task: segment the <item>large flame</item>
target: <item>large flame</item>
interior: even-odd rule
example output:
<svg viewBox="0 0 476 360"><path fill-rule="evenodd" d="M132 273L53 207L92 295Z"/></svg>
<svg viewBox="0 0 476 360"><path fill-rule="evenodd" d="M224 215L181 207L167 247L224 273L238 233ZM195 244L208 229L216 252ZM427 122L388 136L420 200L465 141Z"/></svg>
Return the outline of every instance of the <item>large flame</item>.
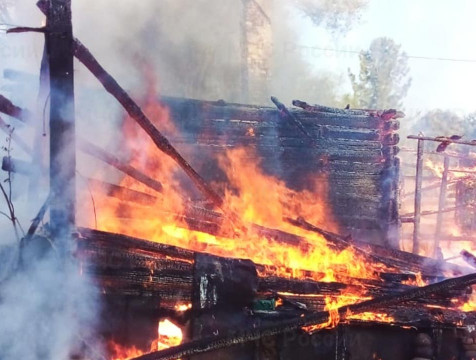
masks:
<svg viewBox="0 0 476 360"><path fill-rule="evenodd" d="M315 177L313 190L296 191L289 189L284 182L263 173L252 150L247 148L237 148L226 151L218 159L218 164L230 182L223 191L226 205L246 224L257 224L289 232L306 237L305 246L286 245L258 234L251 227L238 239L191 230L184 221L180 221L180 215L185 215L190 201L187 197L188 191L183 185L183 174L174 161L159 151L155 145L131 118L127 117L124 121L123 130L125 147L129 150L130 164L161 183L164 188L162 195L126 176L120 182L121 186L152 195L156 200L152 206L107 197L99 193L94 193L96 218L89 217L88 226L94 227L95 222L100 230L119 233L227 257L248 258L259 264L272 265L279 276L301 276L296 272L288 269L302 269L314 272L316 280L333 281L350 277L378 279L377 273L385 268L381 264L367 264L351 247L341 251L330 248L322 236L299 229L283 221L284 216L294 217L300 216L331 231L338 229L331 212L326 206L327 180L325 176ZM157 101L158 96L154 87L150 85L144 108L149 117L155 121L155 126L169 136L177 136L178 132L170 117L168 109ZM95 213L87 209L89 214Z"/></svg>

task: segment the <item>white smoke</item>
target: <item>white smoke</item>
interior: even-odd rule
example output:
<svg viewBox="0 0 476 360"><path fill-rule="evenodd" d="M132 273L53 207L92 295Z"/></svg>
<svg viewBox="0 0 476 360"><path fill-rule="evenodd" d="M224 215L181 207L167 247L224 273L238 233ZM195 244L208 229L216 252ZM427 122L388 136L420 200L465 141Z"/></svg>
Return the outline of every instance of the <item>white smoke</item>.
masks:
<svg viewBox="0 0 476 360"><path fill-rule="evenodd" d="M27 360L60 359L67 359L76 352L98 352L97 345L91 338L91 330L95 325L98 303L97 293L86 277L80 274L79 267L75 261L70 261L59 260L57 254L49 248L44 239L34 238L37 243L33 244L23 252L21 265L5 279L0 284L0 358L4 360L23 359Z"/></svg>

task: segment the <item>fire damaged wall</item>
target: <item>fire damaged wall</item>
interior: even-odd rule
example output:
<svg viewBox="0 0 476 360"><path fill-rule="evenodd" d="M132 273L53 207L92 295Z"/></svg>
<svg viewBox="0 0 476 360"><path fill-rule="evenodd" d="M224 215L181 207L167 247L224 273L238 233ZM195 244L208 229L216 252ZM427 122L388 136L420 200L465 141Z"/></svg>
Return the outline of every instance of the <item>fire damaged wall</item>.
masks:
<svg viewBox="0 0 476 360"><path fill-rule="evenodd" d="M228 104L223 101L209 102L175 98L162 98L163 102L170 108L171 116L182 135L170 137L172 141L199 172L208 180L217 184L227 181L226 176L219 171L216 158L221 153L234 148L244 147L249 155L249 160L258 161L265 173L283 180L290 189L301 190L308 188L318 179L326 190L320 201L324 201L329 216L337 221L341 231L352 235L355 239L385 245L398 246L398 230L397 187L399 170L398 147L399 112L393 110L385 111L347 110L308 105L299 101L295 103L305 109L292 108L290 112L304 127L305 131L315 140L311 142L286 114L273 107L268 107L234 104Z"/></svg>

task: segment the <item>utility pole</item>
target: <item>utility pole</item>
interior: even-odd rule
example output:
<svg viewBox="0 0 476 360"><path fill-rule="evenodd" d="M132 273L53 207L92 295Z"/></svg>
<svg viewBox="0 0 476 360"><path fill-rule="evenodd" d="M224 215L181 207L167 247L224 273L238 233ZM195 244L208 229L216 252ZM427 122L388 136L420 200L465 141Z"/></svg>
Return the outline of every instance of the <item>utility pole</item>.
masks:
<svg viewBox="0 0 476 360"><path fill-rule="evenodd" d="M45 39L50 73L50 190L51 194L50 211L50 222L53 239L62 256L67 255L71 248L71 235L75 222L75 175L76 165L75 142L74 89L73 56L73 42L71 0L49 0L47 12L46 37Z"/></svg>

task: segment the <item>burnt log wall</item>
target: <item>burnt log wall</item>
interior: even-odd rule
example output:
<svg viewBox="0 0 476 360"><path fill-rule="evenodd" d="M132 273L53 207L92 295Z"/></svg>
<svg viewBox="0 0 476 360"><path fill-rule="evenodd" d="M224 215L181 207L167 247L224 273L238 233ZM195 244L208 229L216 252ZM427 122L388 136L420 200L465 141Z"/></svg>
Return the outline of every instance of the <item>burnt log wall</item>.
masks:
<svg viewBox="0 0 476 360"><path fill-rule="evenodd" d="M291 112L303 125L309 134L317 140L313 143L306 138L299 129L274 107L229 104L222 101L211 102L167 97L161 100L169 107L171 116L180 131L181 136L170 136L171 140L207 181L226 181L226 176L218 170L215 156L231 148L245 146L254 150L250 155L250 160L259 161L264 172L284 180L288 187L297 190L308 188L313 175L326 174L329 185L328 206L344 232L350 233L359 240L398 247L398 223L397 192L399 165L397 152L399 121L381 116L382 112L347 110L319 107L319 111L310 111L293 108Z"/></svg>

